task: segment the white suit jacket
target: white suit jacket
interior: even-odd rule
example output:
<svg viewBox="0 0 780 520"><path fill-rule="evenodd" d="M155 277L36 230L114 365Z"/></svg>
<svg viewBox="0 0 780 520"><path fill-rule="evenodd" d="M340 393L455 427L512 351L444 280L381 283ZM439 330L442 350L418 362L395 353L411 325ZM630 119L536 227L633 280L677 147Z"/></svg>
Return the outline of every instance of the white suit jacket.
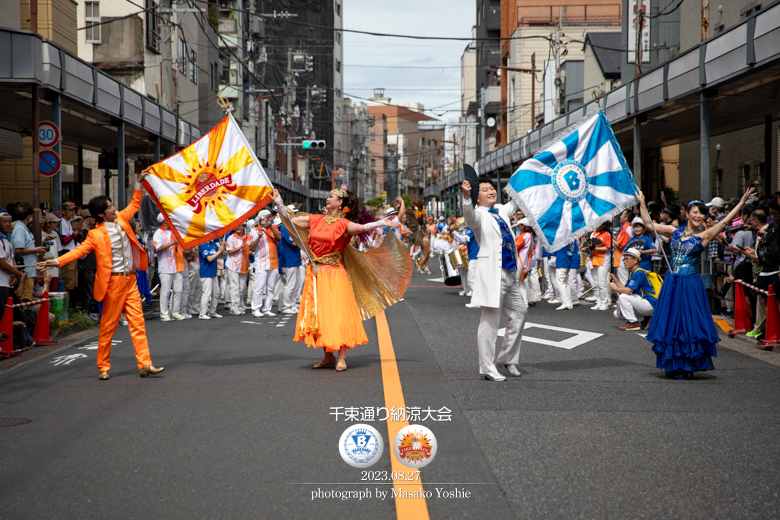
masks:
<svg viewBox="0 0 780 520"><path fill-rule="evenodd" d="M466 222L473 231L480 248L477 258L475 277L472 298L472 303L477 305L496 308L500 306L502 281L502 239L499 225L494 216L490 214L487 207L480 206L476 208L471 204L471 200L464 198L463 205L463 214ZM518 206L511 200L508 204L495 206L499 211L498 215L503 219L511 230L509 217L517 211ZM517 257L516 245L513 239L512 247ZM517 280L519 275L517 267L513 273Z"/></svg>

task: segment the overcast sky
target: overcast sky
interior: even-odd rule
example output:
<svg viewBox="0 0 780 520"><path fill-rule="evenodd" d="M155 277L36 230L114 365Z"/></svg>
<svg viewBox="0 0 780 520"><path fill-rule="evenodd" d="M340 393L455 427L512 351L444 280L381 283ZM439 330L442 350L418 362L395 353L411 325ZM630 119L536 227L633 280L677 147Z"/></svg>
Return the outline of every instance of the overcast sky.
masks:
<svg viewBox="0 0 780 520"><path fill-rule="evenodd" d="M391 97L393 103L417 102L424 104L426 109L435 109L436 114L425 113L444 118L457 117L457 112L442 113L446 110L460 110L460 59L468 41L415 40L372 36L344 32L344 95L355 100L372 97L374 88L385 88L385 97ZM476 0L343 0L344 28L385 33L430 36L470 37L476 16Z"/></svg>

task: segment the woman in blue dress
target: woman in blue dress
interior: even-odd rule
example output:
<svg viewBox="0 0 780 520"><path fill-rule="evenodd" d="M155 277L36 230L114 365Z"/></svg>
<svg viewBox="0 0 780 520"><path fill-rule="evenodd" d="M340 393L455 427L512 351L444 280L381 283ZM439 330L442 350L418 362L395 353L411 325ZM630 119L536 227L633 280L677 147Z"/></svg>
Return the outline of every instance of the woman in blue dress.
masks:
<svg viewBox="0 0 780 520"><path fill-rule="evenodd" d="M740 201L722 221L707 229L703 227L709 211L701 201L693 201L687 206L688 218L686 225L677 227L667 225L655 224L655 230L664 241L671 243L671 271L665 277L648 331L647 339L653 343L652 349L657 359L656 366L665 370L667 377L679 379L690 378L694 372L714 369L711 357L716 357L716 344L720 340L712 318L705 289L700 274L700 257L707 249L707 245L736 217L747 200L755 192L751 187ZM647 229L653 229L643 194L639 191L637 197L641 205L641 215Z"/></svg>

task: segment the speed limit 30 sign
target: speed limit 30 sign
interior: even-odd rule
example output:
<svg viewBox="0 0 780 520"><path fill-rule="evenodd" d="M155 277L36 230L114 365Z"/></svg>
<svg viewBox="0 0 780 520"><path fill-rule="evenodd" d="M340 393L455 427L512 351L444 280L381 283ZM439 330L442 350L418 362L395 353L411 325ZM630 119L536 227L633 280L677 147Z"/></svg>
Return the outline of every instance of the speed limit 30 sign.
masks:
<svg viewBox="0 0 780 520"><path fill-rule="evenodd" d="M39 132L38 136L39 142L39 146L43 148L49 148L55 146L60 140L60 130L52 121L41 121L39 124Z"/></svg>

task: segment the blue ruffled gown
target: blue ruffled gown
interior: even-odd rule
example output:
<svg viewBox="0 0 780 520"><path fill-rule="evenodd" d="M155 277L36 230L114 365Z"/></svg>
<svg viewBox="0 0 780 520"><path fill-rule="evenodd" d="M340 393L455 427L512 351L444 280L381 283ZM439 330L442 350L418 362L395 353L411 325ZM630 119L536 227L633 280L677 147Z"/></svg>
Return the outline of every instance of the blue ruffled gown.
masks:
<svg viewBox="0 0 780 520"><path fill-rule="evenodd" d="M692 236L686 240L681 239L686 228L682 225L673 233L671 243L671 272L665 277L655 310L648 330L647 339L653 343L652 349L657 358L657 368L663 368L669 377L683 378L688 377L695 371L713 370L714 366L711 358L717 356L716 345L720 340L712 318L704 285L700 275L698 265L701 254L705 251L700 237Z"/></svg>

